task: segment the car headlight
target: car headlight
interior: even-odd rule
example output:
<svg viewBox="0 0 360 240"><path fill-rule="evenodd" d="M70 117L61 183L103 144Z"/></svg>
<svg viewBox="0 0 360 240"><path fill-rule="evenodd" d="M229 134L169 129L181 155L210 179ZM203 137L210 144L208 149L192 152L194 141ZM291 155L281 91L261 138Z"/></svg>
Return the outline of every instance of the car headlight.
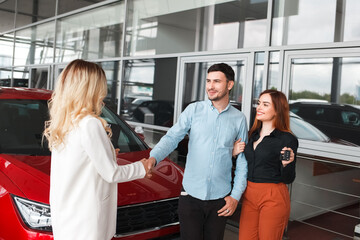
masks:
<svg viewBox="0 0 360 240"><path fill-rule="evenodd" d="M13 196L14 201L19 212L25 224L30 228L45 231L52 231L51 219L50 206L45 204L43 204L25 199L15 196Z"/></svg>

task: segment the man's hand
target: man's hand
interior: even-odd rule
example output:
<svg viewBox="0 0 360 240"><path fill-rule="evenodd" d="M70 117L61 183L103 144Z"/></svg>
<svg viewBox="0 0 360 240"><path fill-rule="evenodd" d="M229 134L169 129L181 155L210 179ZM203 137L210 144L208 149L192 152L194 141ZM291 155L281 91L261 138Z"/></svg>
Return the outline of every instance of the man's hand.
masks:
<svg viewBox="0 0 360 240"><path fill-rule="evenodd" d="M141 161L145 169L146 173L145 178L150 178L152 175L152 170L155 165L156 161L155 158L151 157L153 158L145 159L144 157Z"/></svg>
<svg viewBox="0 0 360 240"><path fill-rule="evenodd" d="M230 196L228 196L223 199L227 202L226 203L218 212L218 216L223 216L227 217L232 215L235 211L237 207L238 203L238 201L232 197Z"/></svg>
<svg viewBox="0 0 360 240"><path fill-rule="evenodd" d="M153 157L151 157L147 160L149 160L152 166L152 169L156 164L156 159Z"/></svg>

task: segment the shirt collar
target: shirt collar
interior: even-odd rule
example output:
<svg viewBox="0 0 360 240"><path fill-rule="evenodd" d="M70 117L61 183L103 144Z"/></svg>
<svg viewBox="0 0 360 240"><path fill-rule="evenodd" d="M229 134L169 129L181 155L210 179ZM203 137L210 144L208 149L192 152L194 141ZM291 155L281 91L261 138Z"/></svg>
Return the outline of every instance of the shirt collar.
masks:
<svg viewBox="0 0 360 240"><path fill-rule="evenodd" d="M207 99L206 102L209 106L211 109L212 110L216 109L213 105L211 100L209 99ZM229 102L225 109L221 112L223 112L227 111L231 105L230 102Z"/></svg>
<svg viewBox="0 0 360 240"><path fill-rule="evenodd" d="M280 137L282 135L282 131L278 130L279 129L275 129L271 132L270 136L276 137Z"/></svg>
<svg viewBox="0 0 360 240"><path fill-rule="evenodd" d="M270 134L269 136L272 137L277 137L277 138L281 136L282 135L282 131L278 130L279 129L274 129ZM256 140L258 139L260 134L260 129L262 128L259 128L255 130L253 134L253 135Z"/></svg>

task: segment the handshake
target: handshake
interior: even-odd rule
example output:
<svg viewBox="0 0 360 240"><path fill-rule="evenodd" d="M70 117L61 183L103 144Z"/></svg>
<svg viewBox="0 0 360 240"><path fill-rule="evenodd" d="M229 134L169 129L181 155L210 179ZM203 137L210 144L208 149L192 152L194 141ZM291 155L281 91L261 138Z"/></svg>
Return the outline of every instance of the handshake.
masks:
<svg viewBox="0 0 360 240"><path fill-rule="evenodd" d="M156 162L155 158L152 157L147 159L145 158L144 158L140 160L142 163L145 169L146 173L145 178L150 178L152 175L152 170L154 167L156 163Z"/></svg>
<svg viewBox="0 0 360 240"><path fill-rule="evenodd" d="M156 159L152 157L147 159L145 158L144 158L140 160L142 163L146 172L145 177L146 178L150 178L152 175L152 170L154 167L156 163ZM119 154L120 150L121 149L117 148L115 150L116 157Z"/></svg>

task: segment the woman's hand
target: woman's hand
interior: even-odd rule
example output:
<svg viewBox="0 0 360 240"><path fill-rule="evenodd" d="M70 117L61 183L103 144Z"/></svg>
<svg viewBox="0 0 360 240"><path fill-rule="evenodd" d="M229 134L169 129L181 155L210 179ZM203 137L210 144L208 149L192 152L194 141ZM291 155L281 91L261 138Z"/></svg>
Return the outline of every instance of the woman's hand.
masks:
<svg viewBox="0 0 360 240"><path fill-rule="evenodd" d="M119 154L120 150L119 148L116 148L115 151L116 156Z"/></svg>
<svg viewBox="0 0 360 240"><path fill-rule="evenodd" d="M141 158L141 161L144 167L146 172L145 177L146 178L150 178L152 175L152 170L155 165L156 160L154 159L156 158L151 158L147 159L143 158L142 160Z"/></svg>
<svg viewBox="0 0 360 240"><path fill-rule="evenodd" d="M241 138L236 141L235 142L233 147L232 156L235 157L239 154L244 151L245 147L245 142L241 142L242 139Z"/></svg>
<svg viewBox="0 0 360 240"><path fill-rule="evenodd" d="M288 160L282 160L282 164L284 168L285 167L290 163L294 161L295 157L295 155L292 149L287 147L285 147L281 150L281 154L284 154L285 150L291 151L290 152L290 159Z"/></svg>

